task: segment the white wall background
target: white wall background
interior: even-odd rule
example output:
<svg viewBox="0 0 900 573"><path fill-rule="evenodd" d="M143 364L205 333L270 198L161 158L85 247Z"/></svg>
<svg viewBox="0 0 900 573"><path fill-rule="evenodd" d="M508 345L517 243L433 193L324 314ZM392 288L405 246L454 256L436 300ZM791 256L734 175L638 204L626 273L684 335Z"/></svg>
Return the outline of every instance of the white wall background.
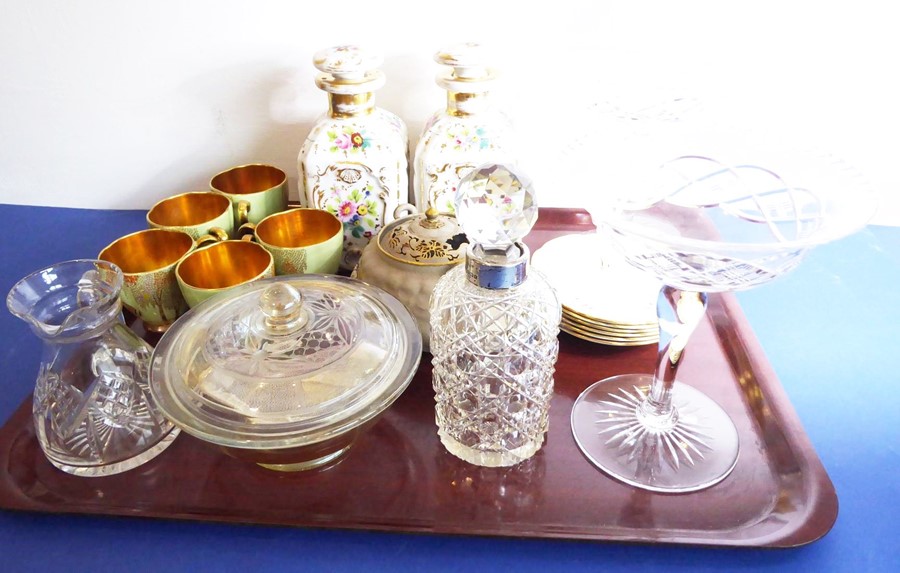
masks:
<svg viewBox="0 0 900 573"><path fill-rule="evenodd" d="M900 211L898 163L900 124L900 40L894 8L887 2L691 1L574 2L407 1L189 0L56 2L49 0L0 0L0 202L99 208L146 208L165 195L206 188L210 176L231 165L259 161L275 164L288 172L293 196L297 193L296 155L312 123L325 108L327 97L314 86L313 52L338 43L361 43L383 51L388 84L378 93L377 103L406 119L413 144L429 114L444 104L443 92L432 82L437 69L431 55L447 43L474 40L493 46L504 78L493 97L513 118L528 148L528 169L539 187L539 200L543 205L576 206L591 189L573 185L558 173L578 171L583 162L603 161L591 147L597 112L617 105L627 111L657 110L680 98L683 106L755 127L766 126L832 151L862 169L886 199L881 221Z"/></svg>

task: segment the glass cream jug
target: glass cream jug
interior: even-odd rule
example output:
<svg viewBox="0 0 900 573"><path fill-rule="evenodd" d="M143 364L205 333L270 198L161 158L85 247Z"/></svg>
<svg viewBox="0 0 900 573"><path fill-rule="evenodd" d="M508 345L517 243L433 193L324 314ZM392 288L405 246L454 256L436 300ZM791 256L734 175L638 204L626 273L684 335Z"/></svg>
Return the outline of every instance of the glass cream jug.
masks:
<svg viewBox="0 0 900 573"><path fill-rule="evenodd" d="M36 437L48 460L59 469L75 475L100 476L115 474L137 467L161 453L178 435L178 431L155 407L150 398L148 378L152 348L125 325L122 319L119 292L124 281L122 271L112 263L96 260L73 260L59 263L35 272L20 280L11 290L7 298L7 305L12 314L24 320L44 343L33 399L33 413Z"/></svg>

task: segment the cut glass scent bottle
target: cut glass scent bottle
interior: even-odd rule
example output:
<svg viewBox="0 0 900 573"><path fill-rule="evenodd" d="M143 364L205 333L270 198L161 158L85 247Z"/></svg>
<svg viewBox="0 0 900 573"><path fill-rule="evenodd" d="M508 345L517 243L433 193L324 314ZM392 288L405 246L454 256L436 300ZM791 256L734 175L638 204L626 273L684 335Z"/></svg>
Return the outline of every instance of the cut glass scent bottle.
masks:
<svg viewBox="0 0 900 573"><path fill-rule="evenodd" d="M471 243L465 264L446 273L435 287L430 303L432 336L433 373L438 431L442 444L455 456L479 466L511 466L531 457L541 448L548 428L548 412L553 390L553 375L558 353L558 328L562 309L554 291L542 274L528 270L529 250L520 240L529 232L538 215L532 186L524 176L504 165L489 164L475 169L461 181L455 204L458 218Z"/></svg>

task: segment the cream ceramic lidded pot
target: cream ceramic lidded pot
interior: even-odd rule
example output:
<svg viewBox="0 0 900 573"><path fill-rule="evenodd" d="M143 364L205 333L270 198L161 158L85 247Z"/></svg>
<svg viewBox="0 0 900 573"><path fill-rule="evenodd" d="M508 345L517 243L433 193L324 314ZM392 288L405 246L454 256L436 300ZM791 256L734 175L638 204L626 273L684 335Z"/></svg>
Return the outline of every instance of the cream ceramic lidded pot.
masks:
<svg viewBox="0 0 900 573"><path fill-rule="evenodd" d="M301 149L298 159L300 197L304 206L326 210L336 215L343 225L344 242L341 268L347 270L354 268L363 249L385 224L393 220L392 214L399 204L406 202L408 194L407 132L405 124L398 116L375 106L374 92L385 84L385 76L378 68L383 58L357 46L337 46L314 54L313 63L320 72L316 79L316 85L328 93L329 109L313 127Z"/></svg>
<svg viewBox="0 0 900 573"><path fill-rule="evenodd" d="M414 316L422 336L424 349L428 351L430 339L429 302L434 285L445 273L465 260L465 237L454 216L438 212L432 208L424 213L408 215L415 210L409 205L401 205L395 213L397 220L382 229L376 239L369 243L361 257L356 272L359 279L384 289L401 301Z"/></svg>
<svg viewBox="0 0 900 573"><path fill-rule="evenodd" d="M460 180L475 168L487 163L513 164L516 158L512 125L503 113L492 106L489 92L498 77L497 71L485 65L487 58L484 47L473 42L450 46L436 53L433 59L446 67L436 77L437 84L448 92L446 108L438 111L430 118L415 149L413 183L416 205L422 212L431 206L442 212L453 213L455 197Z"/></svg>

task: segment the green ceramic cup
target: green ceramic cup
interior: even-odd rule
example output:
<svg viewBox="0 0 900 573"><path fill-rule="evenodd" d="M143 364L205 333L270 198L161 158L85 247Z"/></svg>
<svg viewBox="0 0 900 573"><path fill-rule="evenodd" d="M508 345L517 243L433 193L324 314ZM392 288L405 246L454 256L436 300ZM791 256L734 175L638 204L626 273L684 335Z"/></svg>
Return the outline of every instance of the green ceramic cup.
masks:
<svg viewBox="0 0 900 573"><path fill-rule="evenodd" d="M187 232L156 228L139 231L119 238L100 252L98 258L115 264L123 270L124 280L120 295L123 305L142 321L146 330L154 332L163 332L180 316L189 309L179 289L175 275L175 268L178 262L195 248L196 242Z"/></svg>
<svg viewBox="0 0 900 573"><path fill-rule="evenodd" d="M274 260L271 254L260 245L246 240L231 240L221 242L193 251L178 262L175 269L175 273L179 288L189 307L193 308L209 298L231 288L257 280L275 276Z"/></svg>
<svg viewBox="0 0 900 573"><path fill-rule="evenodd" d="M326 211L317 209L295 208L266 217L256 225L244 224L238 233L252 232L256 241L273 255L276 275L307 274L333 274L337 272L343 249L343 226L336 216Z"/></svg>
<svg viewBox="0 0 900 573"><path fill-rule="evenodd" d="M149 227L181 231L185 232L197 239L212 233L223 240L234 235L234 212L231 200L223 194L211 191L185 193L166 198L158 202L148 211L146 217Z"/></svg>
<svg viewBox="0 0 900 573"><path fill-rule="evenodd" d="M231 168L216 175L210 181L211 190L222 193L231 200L234 210L234 224L236 228L245 223L257 224L268 216L286 210L288 205L288 188L286 174L278 168L263 164L249 164Z"/></svg>

